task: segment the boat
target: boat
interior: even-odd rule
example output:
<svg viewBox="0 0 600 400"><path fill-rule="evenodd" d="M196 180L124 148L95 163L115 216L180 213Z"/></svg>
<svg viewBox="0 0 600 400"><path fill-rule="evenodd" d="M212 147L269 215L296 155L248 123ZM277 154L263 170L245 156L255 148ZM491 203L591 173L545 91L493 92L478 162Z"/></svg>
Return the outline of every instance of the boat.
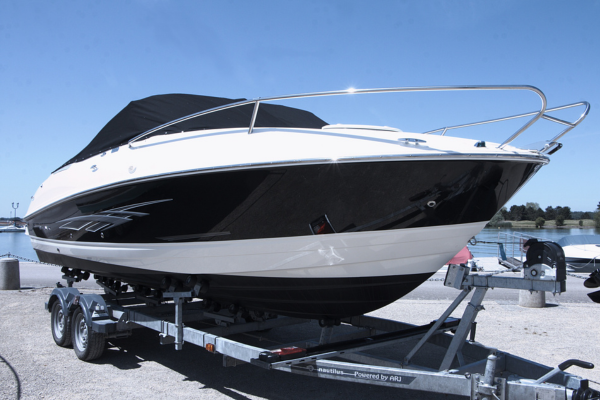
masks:
<svg viewBox="0 0 600 400"><path fill-rule="evenodd" d="M138 293L158 298L166 292L194 290L194 294L216 309L246 310L254 315L276 314L329 321L374 311L406 295L446 264L549 159L562 145L557 141L586 117L590 105L585 101L548 110L544 94L533 86L459 86L342 90L246 100L181 94L158 95L132 102L116 115L81 152L52 173L34 194L25 219L32 244L41 261L63 266L65 273L78 277L94 275L98 283L117 290L126 284ZM543 102L538 111L411 134L388 126L329 124L308 110L273 103L301 99L372 94L454 91L533 91ZM526 117L528 121L501 144L445 134L455 129ZM539 149L519 149L510 143L541 118L567 126ZM578 121L565 122L547 113L573 107L585 107Z"/></svg>
<svg viewBox="0 0 600 400"><path fill-rule="evenodd" d="M565 254L565 260L567 264L575 270L575 272L592 272L600 267L600 236L596 235L568 235L560 239L557 243L562 247Z"/></svg>
<svg viewBox="0 0 600 400"><path fill-rule="evenodd" d="M25 232L27 228L16 225L16 223L13 223L13 224L0 227L0 233L12 233Z"/></svg>

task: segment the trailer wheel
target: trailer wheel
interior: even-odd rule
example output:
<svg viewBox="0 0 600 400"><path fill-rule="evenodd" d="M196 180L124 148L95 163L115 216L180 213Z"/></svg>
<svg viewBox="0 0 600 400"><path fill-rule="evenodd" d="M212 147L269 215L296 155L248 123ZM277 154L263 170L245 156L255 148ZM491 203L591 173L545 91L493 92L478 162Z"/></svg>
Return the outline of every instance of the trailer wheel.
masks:
<svg viewBox="0 0 600 400"><path fill-rule="evenodd" d="M72 342L71 331L71 323L69 315L66 315L64 312L60 301L55 301L52 307L51 314L51 325L52 335L54 340L57 345L62 347L66 347L70 346Z"/></svg>
<svg viewBox="0 0 600 400"><path fill-rule="evenodd" d="M72 336L73 348L78 358L84 361L90 361L99 358L103 353L105 345L104 335L92 331L88 326L85 320L85 317L81 308L77 308L72 317Z"/></svg>

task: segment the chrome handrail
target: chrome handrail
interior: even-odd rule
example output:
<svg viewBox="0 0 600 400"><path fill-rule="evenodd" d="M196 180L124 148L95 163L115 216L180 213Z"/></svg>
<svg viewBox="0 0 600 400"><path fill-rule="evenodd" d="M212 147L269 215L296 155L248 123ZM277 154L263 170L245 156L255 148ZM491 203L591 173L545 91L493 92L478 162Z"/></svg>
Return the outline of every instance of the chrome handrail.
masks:
<svg viewBox="0 0 600 400"><path fill-rule="evenodd" d="M554 108L550 110L547 110L548 112L553 111L580 106L582 105L586 107L583 112L580 116L576 121L571 123L544 115L542 117L553 122L563 124L568 126L567 128L550 140L550 142L555 142L564 136L568 132L574 128L588 115L590 109L590 105L586 100L581 102L575 103L559 107Z"/></svg>
<svg viewBox="0 0 600 400"><path fill-rule="evenodd" d="M524 117L534 115L531 119L503 143L498 148L502 148L511 142L542 117L551 121L566 124L567 128L552 140L557 140L583 120L589 111L589 104L585 102L577 103L552 109L546 110L547 101L543 92L534 86L524 85L467 85L464 86L407 87L368 89L351 89L339 91L317 92L313 93L289 95L245 100L191 114L156 127L144 132L129 140L128 145L131 146L135 142L151 134L178 123L212 113L246 105L254 104L252 116L248 129L248 135L253 132L260 103L265 102L301 98L330 96L375 93L408 92L453 91L488 90L525 90L534 92L539 96L542 104L539 111L491 120L443 128L424 133L428 134L443 130L442 136L448 130ZM571 123L553 118L545 115L546 112L577 106L583 104L587 105L583 114L575 123Z"/></svg>
<svg viewBox="0 0 600 400"><path fill-rule="evenodd" d="M583 100L582 102L574 103L545 110L544 114L541 115L541 118L552 122L568 126L565 129L547 142L554 143L565 135L569 131L574 128L588 115L590 108L590 104ZM540 112L536 111L527 113L489 120L453 126L440 128L422 133L425 134L429 134L442 131L442 137L449 130L473 126L504 121L525 117L538 114ZM547 113L566 109L580 106L586 106L583 112L577 120L573 122L566 121L547 115ZM519 135L515 134L497 147L503 148L517 137ZM552 146L546 146L539 151L546 152ZM516 133L522 133L522 129L521 132Z"/></svg>

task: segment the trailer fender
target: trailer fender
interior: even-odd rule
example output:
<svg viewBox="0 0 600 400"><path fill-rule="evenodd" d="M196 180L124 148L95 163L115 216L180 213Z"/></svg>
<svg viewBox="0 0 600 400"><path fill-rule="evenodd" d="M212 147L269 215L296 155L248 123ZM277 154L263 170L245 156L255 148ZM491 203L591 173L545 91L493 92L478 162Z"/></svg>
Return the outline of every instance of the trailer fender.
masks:
<svg viewBox="0 0 600 400"><path fill-rule="evenodd" d="M97 294L81 294L76 288L68 287L63 287L61 288L55 288L52 292L49 299L45 304L45 307L48 312L51 312L53 306L56 301L59 301L64 312L70 316L78 306L82 308L86 323L91 329L92 319L94 316L101 317L108 316L107 310L107 306L103 297Z"/></svg>
<svg viewBox="0 0 600 400"><path fill-rule="evenodd" d="M107 310L107 306L104 299L101 295L95 294L87 294L85 295L80 295L78 299L75 303L75 307L79 306L82 310L85 318L86 323L91 330L92 324L92 319L95 317L101 317L108 316Z"/></svg>
<svg viewBox="0 0 600 400"><path fill-rule="evenodd" d="M55 288L52 292L49 299L45 304L45 307L48 312L51 312L53 306L56 301L59 301L64 312L70 314L72 313L71 305L75 300L76 297L80 296L80 292L76 288L68 287L63 287L61 288Z"/></svg>

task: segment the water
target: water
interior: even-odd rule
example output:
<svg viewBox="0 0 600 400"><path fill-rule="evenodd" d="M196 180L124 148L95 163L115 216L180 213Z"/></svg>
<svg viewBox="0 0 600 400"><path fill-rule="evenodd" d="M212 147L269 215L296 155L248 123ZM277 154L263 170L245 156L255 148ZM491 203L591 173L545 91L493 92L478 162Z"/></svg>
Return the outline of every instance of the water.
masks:
<svg viewBox="0 0 600 400"><path fill-rule="evenodd" d="M600 235L600 229L581 229L577 228L563 229L533 229L485 228L482 232L475 237L478 242L497 242L499 238L499 233L504 234L522 234L556 242L564 236L573 235ZM497 253L498 245L494 244L478 243L478 244L468 246L474 257L497 257Z"/></svg>
<svg viewBox="0 0 600 400"><path fill-rule="evenodd" d="M31 260L38 261L37 255L32 247L30 239L24 232L15 232L7 233L0 233L0 256L7 253Z"/></svg>

